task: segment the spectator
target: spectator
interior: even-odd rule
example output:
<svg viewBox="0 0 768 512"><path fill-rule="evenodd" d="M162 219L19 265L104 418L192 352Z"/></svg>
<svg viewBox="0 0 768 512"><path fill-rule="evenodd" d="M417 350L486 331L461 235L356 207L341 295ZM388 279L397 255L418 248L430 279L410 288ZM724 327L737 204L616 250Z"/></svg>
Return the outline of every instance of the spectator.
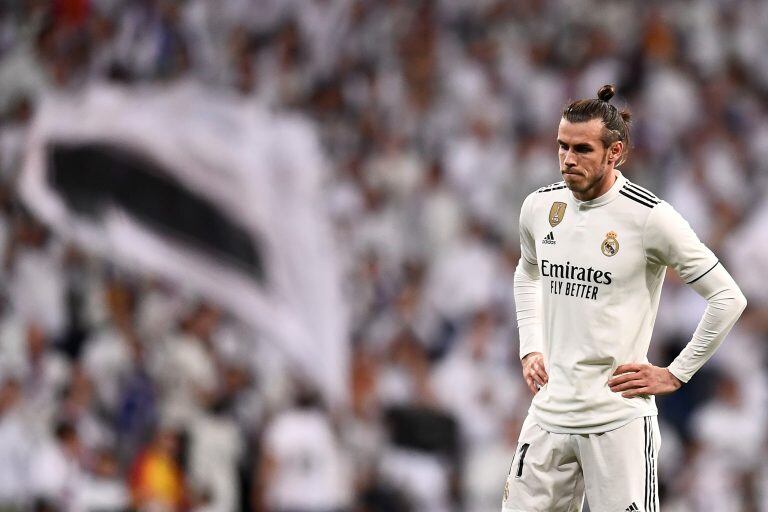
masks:
<svg viewBox="0 0 768 512"><path fill-rule="evenodd" d="M129 482L132 506L139 510L180 511L186 504L187 497L185 475L179 462L181 454L180 435L178 431L168 426L161 426L155 432L149 444L144 447L134 461L131 469Z"/></svg>
<svg viewBox="0 0 768 512"><path fill-rule="evenodd" d="M35 440L30 434L26 425L28 420L24 417L21 388L18 382L11 377L4 377L0 389L0 508L11 510L21 510L30 503L31 494L30 483L31 474L30 461Z"/></svg>
<svg viewBox="0 0 768 512"><path fill-rule="evenodd" d="M42 500L50 504L59 510L70 511L76 510L83 491L83 474L82 467L84 455L77 432L71 424L59 422L56 426L52 436L36 446L30 462L30 494L37 500Z"/></svg>
<svg viewBox="0 0 768 512"><path fill-rule="evenodd" d="M126 483L121 477L119 462L114 452L107 448L94 449L92 469L84 475L79 505L80 509L88 511L97 510L107 512L120 512L128 509L130 505L130 495Z"/></svg>
<svg viewBox="0 0 768 512"><path fill-rule="evenodd" d="M201 414L205 406L212 398L216 390L218 376L215 355L212 349L214 331L219 323L220 313L217 309L204 304L193 306L191 311L181 323L179 332L172 335L165 343L161 354L155 359L156 365L152 370L159 384L161 417L168 421L184 423L192 420Z"/></svg>
<svg viewBox="0 0 768 512"><path fill-rule="evenodd" d="M262 437L262 454L258 469L256 489L259 493L255 501L271 512L340 512L348 509L350 502L350 476L348 472L348 462L341 452L328 415L321 407L318 396L308 389L300 389L297 394L295 407L278 414L267 426Z"/></svg>
<svg viewBox="0 0 768 512"><path fill-rule="evenodd" d="M245 446L238 427L228 406L229 396L223 395L210 404L206 413L194 419L189 427L189 474L192 485L201 490L208 496L208 502L204 509L213 512L233 512L239 509L238 502L240 495L240 483L238 471Z"/></svg>

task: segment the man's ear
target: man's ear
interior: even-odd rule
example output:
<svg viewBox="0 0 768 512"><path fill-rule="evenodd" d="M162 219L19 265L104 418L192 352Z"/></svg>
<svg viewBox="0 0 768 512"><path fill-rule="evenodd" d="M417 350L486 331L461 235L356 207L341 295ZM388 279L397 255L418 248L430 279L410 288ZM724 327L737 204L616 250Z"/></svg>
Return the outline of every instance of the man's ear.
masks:
<svg viewBox="0 0 768 512"><path fill-rule="evenodd" d="M623 151L623 144L620 140L612 144L609 149L609 156L608 158L609 162L614 162L619 160Z"/></svg>

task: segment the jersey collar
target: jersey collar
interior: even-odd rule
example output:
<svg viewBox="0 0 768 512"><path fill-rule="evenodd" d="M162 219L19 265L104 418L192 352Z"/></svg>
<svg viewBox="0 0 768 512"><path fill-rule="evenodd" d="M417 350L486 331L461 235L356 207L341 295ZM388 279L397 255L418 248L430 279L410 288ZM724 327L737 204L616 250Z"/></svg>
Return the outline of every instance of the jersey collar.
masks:
<svg viewBox="0 0 768 512"><path fill-rule="evenodd" d="M619 196L619 192L627 181L627 180L619 170L615 169L617 174L617 178L615 182L607 192L600 196L594 199L586 201L580 201L574 197L572 193L570 195L571 199L576 205L580 209L592 208L601 206L610 202L617 198Z"/></svg>

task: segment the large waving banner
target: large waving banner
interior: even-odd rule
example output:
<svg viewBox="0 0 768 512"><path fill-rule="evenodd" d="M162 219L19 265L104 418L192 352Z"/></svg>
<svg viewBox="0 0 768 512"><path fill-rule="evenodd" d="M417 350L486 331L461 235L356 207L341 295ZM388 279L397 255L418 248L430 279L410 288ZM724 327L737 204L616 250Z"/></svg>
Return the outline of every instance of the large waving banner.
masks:
<svg viewBox="0 0 768 512"><path fill-rule="evenodd" d="M193 85L164 88L126 89L97 85L74 97L53 96L44 98L34 120L19 189L28 207L59 234L126 267L157 274L210 298L275 341L299 370L316 383L332 404L345 401L348 351L346 313L342 298L340 270L334 251L332 231L322 196L325 163L313 126L296 116L279 115L242 100L215 96Z"/></svg>

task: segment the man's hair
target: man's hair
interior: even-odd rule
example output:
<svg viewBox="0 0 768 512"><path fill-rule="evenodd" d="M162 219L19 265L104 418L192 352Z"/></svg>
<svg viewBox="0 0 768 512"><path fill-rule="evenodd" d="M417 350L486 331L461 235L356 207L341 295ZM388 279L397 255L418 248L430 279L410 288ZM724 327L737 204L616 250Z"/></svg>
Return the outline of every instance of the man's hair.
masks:
<svg viewBox="0 0 768 512"><path fill-rule="evenodd" d="M617 141L623 141L624 148L617 165L621 164L625 161L629 151L630 138L629 133L629 124L632 116L628 110L619 110L609 103L615 93L615 89L613 85L608 84L601 87L598 91L596 99L583 99L572 102L563 110L563 118L572 123L586 122L595 119L601 119L604 127L601 139L605 148Z"/></svg>

